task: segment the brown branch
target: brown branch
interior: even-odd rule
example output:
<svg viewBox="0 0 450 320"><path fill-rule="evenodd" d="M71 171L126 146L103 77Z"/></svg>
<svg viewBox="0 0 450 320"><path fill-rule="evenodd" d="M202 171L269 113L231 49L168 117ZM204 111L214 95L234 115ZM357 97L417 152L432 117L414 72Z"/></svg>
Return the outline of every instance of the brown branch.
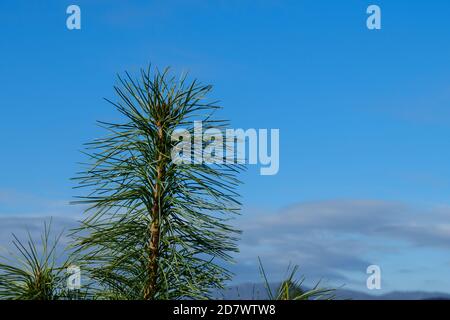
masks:
<svg viewBox="0 0 450 320"><path fill-rule="evenodd" d="M163 190L162 186L165 176L165 172L164 143L164 131L162 125L158 124L158 143L159 147L157 148L158 158L156 167L157 175L154 188L153 197L153 205L151 211L151 222L149 226L150 237L149 248L149 258L148 267L149 281L144 291L144 300L150 300L154 299L158 289L158 259L160 254L159 250L160 234L160 229L161 201Z"/></svg>

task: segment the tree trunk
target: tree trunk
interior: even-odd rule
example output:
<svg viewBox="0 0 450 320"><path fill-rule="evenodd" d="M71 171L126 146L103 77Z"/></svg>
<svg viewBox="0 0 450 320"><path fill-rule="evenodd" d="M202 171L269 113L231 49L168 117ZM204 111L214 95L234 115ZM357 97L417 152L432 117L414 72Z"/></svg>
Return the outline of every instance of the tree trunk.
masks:
<svg viewBox="0 0 450 320"><path fill-rule="evenodd" d="M165 173L164 149L164 135L163 128L159 126L158 133L158 142L159 146L156 151L159 152L156 169L157 173L152 200L153 198L153 205L151 211L151 223L149 226L150 237L149 250L149 260L148 269L149 281L144 291L144 300L150 300L154 299L158 289L158 258L160 253L159 250L160 234L161 230L160 229L161 201L163 190L163 184Z"/></svg>

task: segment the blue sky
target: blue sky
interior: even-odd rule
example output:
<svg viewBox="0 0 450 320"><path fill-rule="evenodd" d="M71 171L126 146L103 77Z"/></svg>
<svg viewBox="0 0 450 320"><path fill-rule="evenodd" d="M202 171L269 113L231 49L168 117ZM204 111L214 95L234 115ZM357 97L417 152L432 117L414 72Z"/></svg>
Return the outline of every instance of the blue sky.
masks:
<svg viewBox="0 0 450 320"><path fill-rule="evenodd" d="M119 115L102 97L114 98L115 74L125 71L135 72L150 62L159 67L172 66L174 72L188 71L203 82L214 84L213 98L220 99L224 109L221 114L232 121L233 128L280 128L280 172L274 176L259 176L259 168L252 168L242 176L243 215L237 222L245 230L236 281L257 281L256 256L267 258L270 271L277 275L283 272L286 258L279 253L289 243L291 262L299 264L314 280L322 275L331 281L365 291L365 266L375 262L383 269L383 290L438 290L450 292L450 138L450 29L448 22L450 3L443 1L324 1L117 1L48 1L34 2L18 0L0 3L1 38L0 90L1 112L0 140L2 153L0 160L0 215L19 217L42 215L77 216L81 211L67 204L74 194L71 180L83 158L79 151L83 143L101 135L94 120L114 120ZM366 9L369 4L378 4L382 11L382 31L369 31L366 27ZM72 3L81 6L82 29L70 31L66 28L66 7ZM283 221L299 216L298 224L286 225ZM346 227L338 227L328 221L346 221ZM274 225L279 234L265 237Z"/></svg>

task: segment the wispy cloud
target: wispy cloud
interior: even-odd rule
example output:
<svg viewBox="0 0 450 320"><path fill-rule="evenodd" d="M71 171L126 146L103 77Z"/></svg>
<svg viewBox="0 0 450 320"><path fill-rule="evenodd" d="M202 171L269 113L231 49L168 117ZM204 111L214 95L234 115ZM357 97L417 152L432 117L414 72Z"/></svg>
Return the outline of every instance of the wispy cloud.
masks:
<svg viewBox="0 0 450 320"><path fill-rule="evenodd" d="M0 217L12 216L13 217L33 216L38 217L47 216L80 217L85 208L81 206L70 205L70 200L58 199L51 199L34 194L22 192L10 189L0 189Z"/></svg>
<svg viewBox="0 0 450 320"><path fill-rule="evenodd" d="M450 250L450 226L449 222L450 208L446 206L420 208L398 202L371 200L332 200L300 203L270 214L240 219L239 224L244 231L241 243L241 252L238 257L238 265L235 272L244 274L252 279L257 272L256 263L257 256L261 256L269 269L280 271L290 263L299 264L304 272L313 278L325 278L351 285L352 279L348 276L354 272L364 279L367 266L375 262L382 264L387 255L408 254L420 249L444 250L442 254ZM414 273L414 265L408 267ZM421 268L417 267L416 272Z"/></svg>

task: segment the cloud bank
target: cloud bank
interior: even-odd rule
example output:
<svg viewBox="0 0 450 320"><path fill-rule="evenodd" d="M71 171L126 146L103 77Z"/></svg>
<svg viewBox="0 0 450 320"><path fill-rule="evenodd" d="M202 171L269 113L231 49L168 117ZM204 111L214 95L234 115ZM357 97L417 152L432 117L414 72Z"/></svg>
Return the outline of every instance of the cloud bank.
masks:
<svg viewBox="0 0 450 320"><path fill-rule="evenodd" d="M236 270L240 280L254 278L257 273L257 256L261 257L266 268L280 276L279 271L284 269L291 263L299 265L303 273L314 279L327 279L344 284L351 284L356 281L360 287L364 287L366 276L366 267L372 264L379 264L383 269L383 263L400 255L409 255L420 250L438 252L443 256L450 254L450 207L444 206L421 208L398 202L371 200L332 200L328 201L306 202L290 206L272 214L254 215L240 219L238 225L244 230L240 247L242 252L237 256L238 263ZM410 261L404 266L398 263L398 268L412 272L424 272L414 268ZM434 266L431 260L430 268Z"/></svg>
<svg viewBox="0 0 450 320"><path fill-rule="evenodd" d="M298 203L275 212L262 214L244 214L235 222L243 232L239 246L241 251L236 257L237 264L231 268L236 273L235 283L260 281L257 258L261 257L267 272L274 275L274 280L278 281L289 264L298 264L301 268L301 272L314 281L323 280L363 290L365 285L366 267L372 264L379 264L383 270L385 265L395 265L397 272L421 277L430 285L430 289L441 282L439 275L429 271L440 261L417 258L420 252L437 254L443 259L450 256L450 206L418 207L399 202L375 200L329 200ZM7 248L11 245L11 233L16 234L19 238L24 239L28 230L33 237L38 239L42 230L44 220L48 221L51 214L40 216L2 216L0 211L0 247ZM56 233L76 226L76 215L66 214L53 217L52 230ZM63 237L60 245L62 250L69 240ZM409 261L401 262L402 257L409 257ZM448 257L445 263L447 267L450 260Z"/></svg>

